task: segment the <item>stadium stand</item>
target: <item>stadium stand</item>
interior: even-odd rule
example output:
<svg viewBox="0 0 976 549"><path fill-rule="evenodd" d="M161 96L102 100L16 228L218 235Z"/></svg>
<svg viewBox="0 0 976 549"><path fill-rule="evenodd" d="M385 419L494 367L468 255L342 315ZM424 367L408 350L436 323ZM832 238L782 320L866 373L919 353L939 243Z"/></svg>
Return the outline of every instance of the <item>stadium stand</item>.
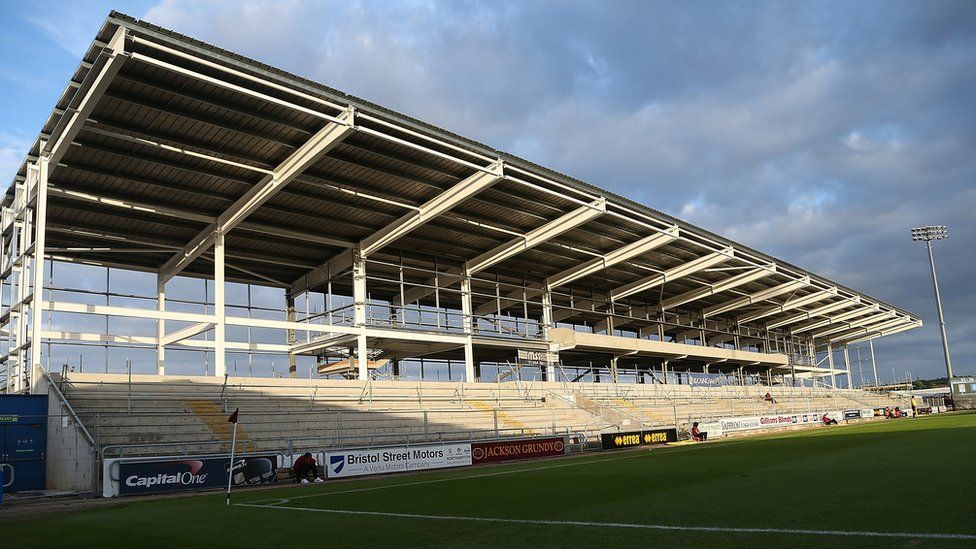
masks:
<svg viewBox="0 0 976 549"><path fill-rule="evenodd" d="M285 451L437 440L464 440L557 433L597 438L603 433L721 418L870 408L891 398L855 390L849 346L919 327L922 319L910 312L651 208L383 107L114 11L105 21L0 202L0 392L49 394L51 442L64 449L48 481L58 487L97 484L97 463L84 463L84 476L70 469L76 455L116 456L212 453L229 449L228 412L241 408L240 450ZM104 373L82 372L81 354L104 358ZM255 377L237 377L236 358L259 369ZM65 362L78 356L76 372Z"/></svg>
<svg viewBox="0 0 976 549"><path fill-rule="evenodd" d="M701 389L685 386L545 383L469 383L229 378L225 384L211 377L191 377L102 374L72 374L63 379L54 376L71 404L108 457L173 453L203 453L229 449L230 433L227 414L241 408L240 450L297 450L343 447L552 434L581 434L595 441L602 432L675 425L681 427L711 418L814 412L825 410L883 406L891 403L888 396L859 391L818 388L749 386ZM775 396L775 405L762 400L766 391Z"/></svg>

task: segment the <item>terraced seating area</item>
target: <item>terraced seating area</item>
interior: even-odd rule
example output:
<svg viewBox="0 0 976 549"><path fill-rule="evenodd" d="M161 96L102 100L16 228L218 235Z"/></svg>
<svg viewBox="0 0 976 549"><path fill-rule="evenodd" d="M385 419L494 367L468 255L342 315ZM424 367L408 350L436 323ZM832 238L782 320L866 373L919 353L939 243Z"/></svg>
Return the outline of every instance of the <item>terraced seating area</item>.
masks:
<svg viewBox="0 0 976 549"><path fill-rule="evenodd" d="M229 378L193 377L72 373L65 379L53 376L106 456L215 452L229 449L231 431L226 416L240 407L239 450L283 451L446 440L459 440L559 433L581 433L595 441L601 432L679 424L706 418L866 407L889 404L887 397L856 391L760 386L701 388L678 385L656 385L569 383L473 383ZM768 390L776 403L762 400Z"/></svg>

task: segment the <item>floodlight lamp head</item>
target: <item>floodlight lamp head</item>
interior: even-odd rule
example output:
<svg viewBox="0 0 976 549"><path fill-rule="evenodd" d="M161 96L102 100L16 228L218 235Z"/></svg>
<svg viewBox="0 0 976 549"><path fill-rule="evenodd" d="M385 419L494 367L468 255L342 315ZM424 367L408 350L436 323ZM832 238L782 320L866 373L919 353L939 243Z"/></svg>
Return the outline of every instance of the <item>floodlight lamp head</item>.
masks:
<svg viewBox="0 0 976 549"><path fill-rule="evenodd" d="M939 226L927 226L912 228L911 231L913 241L921 241L942 240L948 238L947 227L943 225Z"/></svg>

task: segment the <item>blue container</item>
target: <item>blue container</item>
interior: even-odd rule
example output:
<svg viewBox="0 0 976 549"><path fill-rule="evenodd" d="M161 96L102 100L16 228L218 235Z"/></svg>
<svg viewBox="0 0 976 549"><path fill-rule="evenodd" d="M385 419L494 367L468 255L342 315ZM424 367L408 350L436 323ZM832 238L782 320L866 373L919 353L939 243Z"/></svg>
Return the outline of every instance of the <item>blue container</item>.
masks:
<svg viewBox="0 0 976 549"><path fill-rule="evenodd" d="M0 395L0 463L8 464L13 470L13 483L5 491L44 490L46 475L47 395ZM9 468L3 466L5 478L10 474Z"/></svg>

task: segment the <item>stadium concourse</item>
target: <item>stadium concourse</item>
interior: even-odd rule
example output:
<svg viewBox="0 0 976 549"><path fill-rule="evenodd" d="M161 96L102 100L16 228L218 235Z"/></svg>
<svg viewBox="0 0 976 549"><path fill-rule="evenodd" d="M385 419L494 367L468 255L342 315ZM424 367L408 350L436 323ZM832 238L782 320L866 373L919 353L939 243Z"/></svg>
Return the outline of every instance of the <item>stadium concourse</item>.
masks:
<svg viewBox="0 0 976 549"><path fill-rule="evenodd" d="M682 431L691 421L773 417L775 423L803 423L822 413L870 410L905 400L854 390L848 346L922 326L920 317L835 282L601 189L330 88L113 11L104 23L3 198L0 270L2 281L2 392L48 395L51 408L48 449L67 448L69 439L86 441L93 456L199 453L228 447L226 412L243 409L242 448L292 454L295 449L546 435L593 441L606 432L668 428ZM48 484L67 489L79 472L65 464L85 453L73 450L48 467ZM100 469L94 463L80 484L96 484Z"/></svg>

